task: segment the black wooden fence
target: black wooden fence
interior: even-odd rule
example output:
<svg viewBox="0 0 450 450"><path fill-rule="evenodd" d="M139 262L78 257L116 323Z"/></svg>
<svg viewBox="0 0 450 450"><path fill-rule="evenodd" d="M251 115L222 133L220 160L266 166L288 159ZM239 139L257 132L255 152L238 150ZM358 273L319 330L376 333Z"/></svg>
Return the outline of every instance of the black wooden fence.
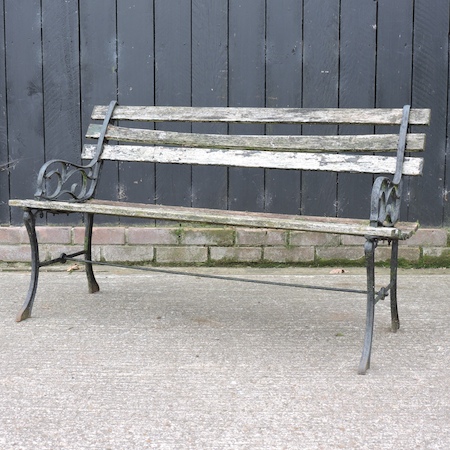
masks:
<svg viewBox="0 0 450 450"><path fill-rule="evenodd" d="M435 226L450 225L450 215L447 189L450 181L448 141L449 85L449 0L47 0L0 0L0 224L20 223L21 215L7 207L8 197L28 197L32 195L37 170L44 160L56 157L77 161L92 106L116 98L122 104L219 106L223 105L315 107L400 107L407 103L432 109L432 124L428 131L424 177L405 186L404 218ZM106 166L101 192L109 197L177 204L312 214L368 216L368 176L338 175L276 171L150 165L146 167L112 163ZM229 126L229 132L255 132L254 127ZM267 133L283 133L283 129L267 128Z"/></svg>

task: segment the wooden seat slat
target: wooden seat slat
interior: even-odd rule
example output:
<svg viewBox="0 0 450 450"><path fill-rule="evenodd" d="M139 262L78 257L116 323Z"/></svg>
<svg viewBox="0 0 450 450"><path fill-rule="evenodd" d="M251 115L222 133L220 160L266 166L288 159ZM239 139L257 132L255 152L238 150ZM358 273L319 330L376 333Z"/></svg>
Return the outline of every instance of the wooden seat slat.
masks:
<svg viewBox="0 0 450 450"><path fill-rule="evenodd" d="M90 200L84 203L32 200L11 200L10 205L24 208L34 208L42 210L64 212L77 212L141 218L165 220L181 222L206 223L235 226L322 232L362 236L368 235L383 238L397 239L401 240L410 237L417 229L418 223L400 223L393 227L371 227L368 220L329 217L325 218L267 213L234 211L174 206L132 203L100 200Z"/></svg>

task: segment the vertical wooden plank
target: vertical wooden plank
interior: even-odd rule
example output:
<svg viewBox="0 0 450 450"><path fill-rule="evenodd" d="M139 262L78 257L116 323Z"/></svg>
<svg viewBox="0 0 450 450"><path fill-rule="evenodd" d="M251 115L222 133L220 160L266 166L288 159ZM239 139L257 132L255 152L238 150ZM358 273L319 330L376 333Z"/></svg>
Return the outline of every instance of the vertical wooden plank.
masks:
<svg viewBox="0 0 450 450"><path fill-rule="evenodd" d="M339 0L304 0L304 48L303 71L303 107L338 107L339 49ZM321 174L305 172L302 177L302 213L308 215L320 214L330 216L336 216L336 185L337 177L333 174ZM304 134L329 133L336 134L336 127L328 127L304 126L303 130Z"/></svg>
<svg viewBox="0 0 450 450"><path fill-rule="evenodd" d="M393 2L386 0L378 1L377 44L377 68L376 91L376 107L400 107L411 102L412 70L412 47L413 25L413 3L409 0L400 0ZM407 220L409 197L409 182L405 182L403 190L403 198L401 212L401 220ZM384 133L392 131L392 127L377 127L377 132ZM398 128L394 131L398 133Z"/></svg>
<svg viewBox="0 0 450 450"><path fill-rule="evenodd" d="M414 29L412 97L414 107L432 107L432 119L427 135L423 178L411 180L409 194L411 200L408 220L419 220L422 225L428 225L441 226L443 217L445 190L444 182L445 178L445 160L447 127L447 93L449 58L448 30L449 18L449 4L448 0L433 3L433 7L425 0L416 0L414 14ZM448 216L449 207L447 200L445 207Z"/></svg>
<svg viewBox="0 0 450 450"><path fill-rule="evenodd" d="M191 1L179 2L172 0L165 0L155 2L155 105L187 106L191 105ZM163 164L157 164L156 169L156 203L187 206L191 205L191 167ZM178 131L190 131L192 127L188 124L158 125L158 129Z"/></svg>
<svg viewBox="0 0 450 450"><path fill-rule="evenodd" d="M79 34L78 5L76 1L62 2L55 2L51 0L42 0L43 66L44 92L45 140L45 156L46 160L58 158L76 162L80 162L81 146L80 88L79 83Z"/></svg>
<svg viewBox="0 0 450 450"><path fill-rule="evenodd" d="M227 45L228 17L228 0L192 0L192 106L227 106L227 97L228 79L227 75L228 63ZM226 167L200 166L192 166L192 206L227 209L228 178L228 172ZM227 133L227 124L192 124L192 132L219 133Z"/></svg>
<svg viewBox="0 0 450 450"><path fill-rule="evenodd" d="M5 224L9 224L10 221L8 203L9 195L9 172L11 168L9 165L8 142L6 105L6 92L5 53L4 4L4 0L0 0L0 225Z"/></svg>
<svg viewBox="0 0 450 450"><path fill-rule="evenodd" d="M377 4L373 1L346 0L341 2L340 39L339 95L339 107L371 108L375 106L375 73ZM338 216L368 218L370 213L370 196L373 177L370 175L338 174L338 195L337 212ZM340 134L374 133L373 127L352 126L342 126L339 129Z"/></svg>
<svg viewBox="0 0 450 450"><path fill-rule="evenodd" d="M106 104L117 98L117 41L116 18L116 0L98 0L94 2L87 0L80 0L79 4L80 24L80 46L81 80L82 118L82 129L84 134L90 121L90 115L95 104ZM97 196L109 199L118 199L118 163L108 161L103 164L102 174L98 188ZM113 220L104 218L100 220Z"/></svg>
<svg viewBox="0 0 450 450"><path fill-rule="evenodd" d="M303 1L293 0L285 0L281 8L278 0L269 0L267 4L266 59L266 107L301 107L302 87L302 23ZM265 197L265 210L269 212L297 214L300 212L301 190L301 175L299 171L266 170ZM302 127L286 126L266 126L266 134L300 134Z"/></svg>
<svg viewBox="0 0 450 450"><path fill-rule="evenodd" d="M11 161L17 161L15 168L11 171L10 188L11 198L28 198L34 194L37 171L44 161L43 103L42 60L41 24L41 9L40 0L31 0L27 2L19 2L15 0L5 0L6 30L5 38L6 42L6 51L8 114L9 157ZM15 208L11 212L12 223L17 224L22 222L22 213Z"/></svg>
<svg viewBox="0 0 450 450"><path fill-rule="evenodd" d="M118 36L118 103L124 105L154 105L154 99L154 2L146 0L136 0L132 2L118 2L117 8ZM119 163L119 199L126 201L153 203L155 195L155 164L125 163ZM121 222L128 223L136 221L122 217ZM139 123L133 126L139 127Z"/></svg>
<svg viewBox="0 0 450 450"><path fill-rule="evenodd" d="M450 227L450 119L449 121L450 113L450 37L449 40L449 59L448 66L449 64L447 83L447 108L446 112L447 118L447 136L446 143L445 162L446 160L445 169L445 183L443 195L444 204L443 219L443 226ZM426 151L431 154L432 148L427 145ZM432 116L434 109L434 105L430 108L432 108ZM450 4L449 9L450 11Z"/></svg>
<svg viewBox="0 0 450 450"><path fill-rule="evenodd" d="M82 129L81 130L79 48L79 30L78 3L74 1L56 3L51 0L42 0L43 74L44 96L44 107L45 157L47 161L51 159L63 159L75 162L80 162ZM51 222L72 222L78 219L73 216L63 216L51 217Z"/></svg>
<svg viewBox="0 0 450 450"><path fill-rule="evenodd" d="M394 2L387 0L378 0L377 42L377 68L376 91L376 107L401 107L411 101L412 42L413 4L410 0L398 0Z"/></svg>
<svg viewBox="0 0 450 450"><path fill-rule="evenodd" d="M229 0L229 106L249 106L260 107L265 106L265 12L264 3L259 0ZM229 209L264 211L264 169L252 169L229 168ZM255 125L230 125L229 130L231 134L260 134L264 132L264 127Z"/></svg>

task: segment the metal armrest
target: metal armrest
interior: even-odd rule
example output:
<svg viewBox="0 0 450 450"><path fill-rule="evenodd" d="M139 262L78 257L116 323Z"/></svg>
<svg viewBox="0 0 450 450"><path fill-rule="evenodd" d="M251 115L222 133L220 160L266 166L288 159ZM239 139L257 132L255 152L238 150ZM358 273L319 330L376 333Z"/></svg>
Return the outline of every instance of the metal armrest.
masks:
<svg viewBox="0 0 450 450"><path fill-rule="evenodd" d="M371 200L371 205L370 220L371 226L394 226L399 219L401 202L402 186L402 182L396 184L387 177L378 177L375 181L372 189Z"/></svg>
<svg viewBox="0 0 450 450"><path fill-rule="evenodd" d="M400 213L402 186L403 164L406 145L406 137L409 123L410 105L403 106L403 114L399 134L399 138L397 148L397 156L396 171L392 180L386 177L378 177L375 181L372 189L370 218L371 226L394 226L399 219Z"/></svg>
<svg viewBox="0 0 450 450"><path fill-rule="evenodd" d="M52 160L45 163L41 168L38 175L37 184L37 189L35 193L35 198L42 200L55 200L65 195L70 199L80 202L85 201L94 196L101 167L101 162L100 157L102 152L107 128L112 116L112 114L117 103L113 100L109 106L108 111L103 122L101 132L98 140L95 154L89 164L85 165L78 164L62 160Z"/></svg>

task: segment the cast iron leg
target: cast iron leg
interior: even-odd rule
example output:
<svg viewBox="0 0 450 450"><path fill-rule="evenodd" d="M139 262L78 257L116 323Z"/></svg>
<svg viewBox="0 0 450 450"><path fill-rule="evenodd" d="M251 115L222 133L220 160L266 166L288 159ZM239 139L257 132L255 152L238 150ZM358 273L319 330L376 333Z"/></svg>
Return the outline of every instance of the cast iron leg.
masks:
<svg viewBox="0 0 450 450"><path fill-rule="evenodd" d="M366 327L364 345L358 372L360 374L365 374L370 366L370 360L372 343L374 320L375 298L375 260L374 258L376 243L374 239L367 239L364 247L365 251L367 274L367 304Z"/></svg>
<svg viewBox="0 0 450 450"><path fill-rule="evenodd" d="M391 317L391 327L394 334L400 327L400 323L398 314L397 299L397 277L398 255L398 249L399 243L397 239L392 242L391 259L391 267L390 272L391 282L390 295Z"/></svg>
<svg viewBox="0 0 450 450"><path fill-rule="evenodd" d="M35 226L35 214L30 210L25 210L24 215L24 222L29 238L31 250L31 276L28 293L25 301L22 307L16 317L16 321L19 322L30 317L33 305L38 283L39 271L40 265L38 244Z"/></svg>
<svg viewBox="0 0 450 450"><path fill-rule="evenodd" d="M92 258L92 236L93 222L94 214L85 213L85 239L84 243L85 259L91 262ZM85 269L87 277L88 283L88 289L90 293L94 293L99 291L99 286L94 276L93 267L92 263L87 262L85 265Z"/></svg>

